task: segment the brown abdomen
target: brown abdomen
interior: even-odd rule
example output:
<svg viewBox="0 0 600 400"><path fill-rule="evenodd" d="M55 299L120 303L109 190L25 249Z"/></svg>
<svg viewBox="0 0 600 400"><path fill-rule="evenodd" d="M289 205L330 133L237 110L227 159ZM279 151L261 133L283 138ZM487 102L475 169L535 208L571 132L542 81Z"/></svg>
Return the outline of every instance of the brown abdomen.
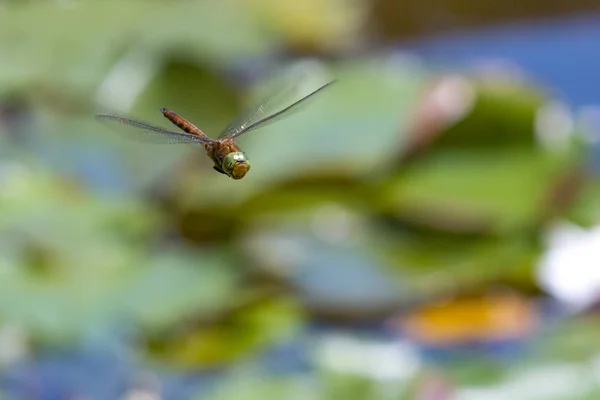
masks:
<svg viewBox="0 0 600 400"><path fill-rule="evenodd" d="M187 133L192 134L206 138L207 137L201 130L191 123L176 113L172 111L165 108L161 108L161 111L166 118L175 125Z"/></svg>

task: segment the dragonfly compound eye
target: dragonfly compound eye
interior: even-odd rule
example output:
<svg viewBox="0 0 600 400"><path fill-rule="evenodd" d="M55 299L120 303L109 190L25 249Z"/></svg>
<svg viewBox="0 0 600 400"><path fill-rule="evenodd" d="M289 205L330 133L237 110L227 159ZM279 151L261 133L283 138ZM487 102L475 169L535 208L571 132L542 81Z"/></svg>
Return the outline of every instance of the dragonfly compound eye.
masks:
<svg viewBox="0 0 600 400"><path fill-rule="evenodd" d="M226 173L234 179L239 179L243 178L250 168L250 163L243 152L233 152L228 154L223 161L223 168Z"/></svg>

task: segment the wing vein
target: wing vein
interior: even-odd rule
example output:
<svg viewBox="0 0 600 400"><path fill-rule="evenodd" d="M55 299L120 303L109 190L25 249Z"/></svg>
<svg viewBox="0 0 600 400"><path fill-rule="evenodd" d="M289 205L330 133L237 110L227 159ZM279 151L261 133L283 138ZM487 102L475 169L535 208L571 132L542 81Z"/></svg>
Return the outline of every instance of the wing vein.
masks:
<svg viewBox="0 0 600 400"><path fill-rule="evenodd" d="M312 92L289 105L276 111L272 109L281 98L288 97L296 91L300 83L299 81L285 87L280 91L272 94L248 109L229 124L218 137L221 138L227 137L234 138L253 130L279 120L284 117L288 116L292 110L298 110L300 105L336 81L332 80L318 88Z"/></svg>
<svg viewBox="0 0 600 400"><path fill-rule="evenodd" d="M96 116L97 119L114 130L130 138L147 143L162 144L201 144L211 142L212 140L195 135L183 132L173 131L143 122L123 117L111 115L100 114Z"/></svg>

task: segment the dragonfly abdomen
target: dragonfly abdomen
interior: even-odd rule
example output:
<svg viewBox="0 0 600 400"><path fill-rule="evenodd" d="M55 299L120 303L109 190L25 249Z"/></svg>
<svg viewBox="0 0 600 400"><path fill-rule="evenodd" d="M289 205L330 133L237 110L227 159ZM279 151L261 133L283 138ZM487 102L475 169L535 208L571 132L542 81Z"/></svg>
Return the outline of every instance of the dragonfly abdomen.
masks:
<svg viewBox="0 0 600 400"><path fill-rule="evenodd" d="M163 107L160 110L165 117L171 122L185 132L191 134L203 137L204 138L208 137L198 128L196 126L174 112Z"/></svg>

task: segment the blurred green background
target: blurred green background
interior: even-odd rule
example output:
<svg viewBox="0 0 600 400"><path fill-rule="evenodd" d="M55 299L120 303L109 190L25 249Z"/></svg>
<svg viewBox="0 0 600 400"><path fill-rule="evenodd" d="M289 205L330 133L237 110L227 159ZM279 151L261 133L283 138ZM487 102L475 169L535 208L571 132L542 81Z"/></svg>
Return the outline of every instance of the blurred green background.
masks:
<svg viewBox="0 0 600 400"><path fill-rule="evenodd" d="M600 185L596 144L600 120L598 85L600 18L596 2L498 4L448 0L439 3L389 0L2 1L0 10L0 399L417 399L600 399L600 320L596 312L600 283ZM108 111L170 127L158 111L163 105L177 112L214 137L249 104L260 98L282 73L307 72L306 90L333 77L338 80L299 112L237 140L252 162L252 170L239 182L217 173L201 148L144 144L125 140L93 119L96 113Z"/></svg>

